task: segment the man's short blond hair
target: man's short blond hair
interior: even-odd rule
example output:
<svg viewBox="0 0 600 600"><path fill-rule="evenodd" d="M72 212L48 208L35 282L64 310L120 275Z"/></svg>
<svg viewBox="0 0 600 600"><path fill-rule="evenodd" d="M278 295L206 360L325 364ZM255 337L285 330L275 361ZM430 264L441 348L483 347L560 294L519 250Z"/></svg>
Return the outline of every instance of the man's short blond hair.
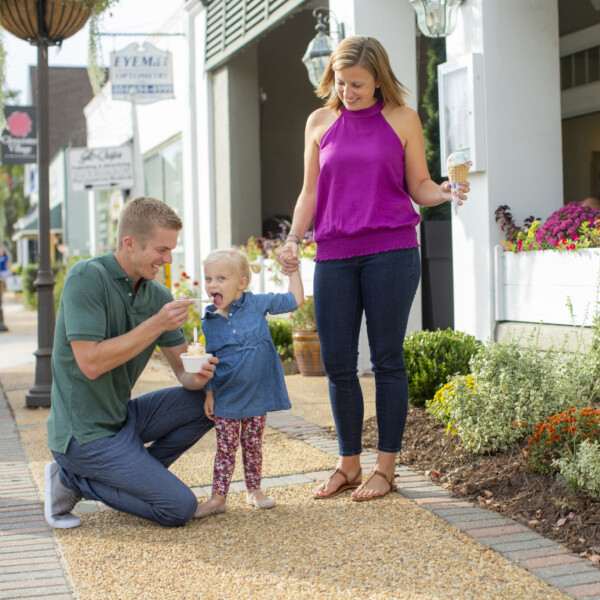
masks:
<svg viewBox="0 0 600 600"><path fill-rule="evenodd" d="M147 197L139 197L126 203L120 214L117 233L118 249L122 249L124 237L130 236L144 246L147 240L153 236L154 230L158 227L180 231L184 225L174 210L158 199Z"/></svg>

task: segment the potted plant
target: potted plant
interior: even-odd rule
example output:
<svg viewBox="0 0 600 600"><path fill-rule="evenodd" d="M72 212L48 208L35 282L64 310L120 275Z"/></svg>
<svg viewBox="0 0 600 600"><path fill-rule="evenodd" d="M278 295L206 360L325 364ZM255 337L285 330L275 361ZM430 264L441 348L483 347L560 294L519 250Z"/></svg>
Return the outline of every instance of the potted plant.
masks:
<svg viewBox="0 0 600 600"><path fill-rule="evenodd" d="M98 27L98 20L101 13L118 2L117 0L0 0L0 25L10 33L19 38L34 44L39 40L43 40L48 45L60 44L85 26L86 22L90 20L89 59L88 71L94 92L98 92L105 78L105 72L99 64L100 54L100 35ZM4 50L0 40L0 81L4 82ZM0 88L0 119L3 119L4 97ZM39 18L38 7L43 9L43 19Z"/></svg>
<svg viewBox="0 0 600 600"><path fill-rule="evenodd" d="M293 346L300 374L306 376L320 376L325 375L325 371L321 354L321 348L316 326L314 307L314 298L311 296L307 298L302 306L292 313L291 318Z"/></svg>

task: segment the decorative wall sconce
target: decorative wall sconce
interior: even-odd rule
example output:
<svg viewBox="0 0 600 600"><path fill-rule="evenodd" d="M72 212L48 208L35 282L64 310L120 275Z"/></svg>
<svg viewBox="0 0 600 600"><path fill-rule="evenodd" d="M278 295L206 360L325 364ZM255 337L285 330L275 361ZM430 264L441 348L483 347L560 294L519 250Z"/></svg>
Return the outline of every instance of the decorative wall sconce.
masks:
<svg viewBox="0 0 600 600"><path fill-rule="evenodd" d="M345 29L344 24L339 22L331 9L323 8L316 8L312 14L317 20L317 24L315 27L317 34L309 44L302 60L307 69L310 82L314 87L318 87L322 76L328 63L330 55L335 47L345 36ZM331 18L334 20L337 29L332 31L330 27ZM336 37L335 43L331 37L332 32Z"/></svg>
<svg viewBox="0 0 600 600"><path fill-rule="evenodd" d="M419 29L425 36L434 38L447 37L455 30L458 10L459 6L465 0L409 0L417 14L417 21Z"/></svg>

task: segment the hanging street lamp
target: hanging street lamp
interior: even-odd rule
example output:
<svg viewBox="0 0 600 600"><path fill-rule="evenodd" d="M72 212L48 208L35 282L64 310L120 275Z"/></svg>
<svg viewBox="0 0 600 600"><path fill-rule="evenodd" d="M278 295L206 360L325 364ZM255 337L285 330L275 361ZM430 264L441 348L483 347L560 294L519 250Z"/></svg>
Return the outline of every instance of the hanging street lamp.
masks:
<svg viewBox="0 0 600 600"><path fill-rule="evenodd" d="M409 0L416 12L417 16L417 23L420 30L425 36L434 38L447 37L454 31L456 24L458 9L463 0Z"/></svg>
<svg viewBox="0 0 600 600"><path fill-rule="evenodd" d="M319 85L323 74L329 61L329 58L335 47L345 36L345 29L344 24L339 22L332 11L326 8L316 8L312 14L317 20L317 24L315 27L317 34L309 44L302 60L307 69L310 82L315 88ZM329 25L332 17L337 25L337 30L331 31ZM337 38L336 43L332 39L330 33L335 33Z"/></svg>

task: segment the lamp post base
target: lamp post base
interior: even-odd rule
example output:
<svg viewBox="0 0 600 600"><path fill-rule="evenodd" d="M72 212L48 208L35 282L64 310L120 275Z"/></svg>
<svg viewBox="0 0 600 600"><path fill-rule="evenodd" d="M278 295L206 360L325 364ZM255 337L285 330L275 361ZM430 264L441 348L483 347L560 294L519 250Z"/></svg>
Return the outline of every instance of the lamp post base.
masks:
<svg viewBox="0 0 600 600"><path fill-rule="evenodd" d="M52 384L51 363L52 347L48 348L40 348L35 353L36 361L35 384L30 388L26 398L26 407L34 408L35 407L51 407L51 388Z"/></svg>
<svg viewBox="0 0 600 600"><path fill-rule="evenodd" d="M51 407L50 386L45 385L41 385L38 387L34 386L31 388L26 396L26 407L31 408L38 408L40 407L47 408Z"/></svg>

